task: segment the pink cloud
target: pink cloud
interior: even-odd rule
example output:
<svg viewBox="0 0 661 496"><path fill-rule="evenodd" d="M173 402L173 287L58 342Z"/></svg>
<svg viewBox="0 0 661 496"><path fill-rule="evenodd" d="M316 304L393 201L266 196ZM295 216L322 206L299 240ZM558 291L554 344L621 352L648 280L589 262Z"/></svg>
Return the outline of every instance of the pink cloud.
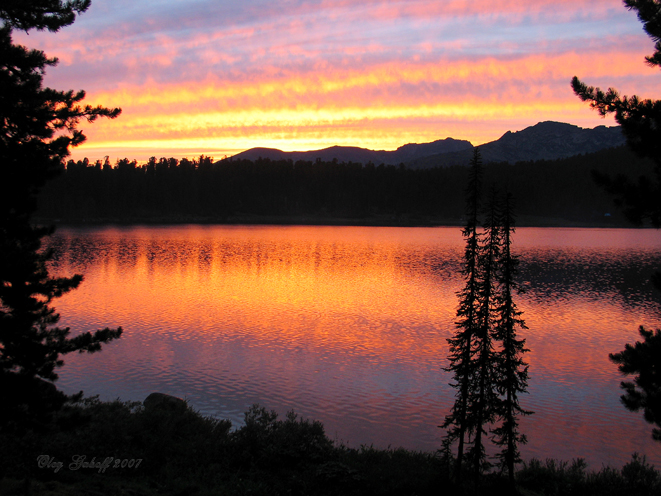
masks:
<svg viewBox="0 0 661 496"><path fill-rule="evenodd" d="M542 0L531 2L509 0L479 1L367 0L360 2L344 0L261 2L171 1L158 10L138 2L129 10L101 4L61 33L16 34L18 40L61 58L61 65L48 73L46 83L57 88L81 87L88 90L91 102L123 107L125 113L116 121L99 123L86 129L91 141L98 140L108 146L139 141L163 147L177 139L214 138L260 145L260 140L282 143L282 147L303 145L296 137L309 136L308 144L348 140L352 135L361 143L390 143L390 147L400 146L399 135L416 142L455 129L477 142L521 125L563 116L596 123L598 119L573 96L567 81L575 74L594 85L615 86L630 94L656 91L655 74L641 62L652 46L634 15L623 8L620 0Z"/></svg>

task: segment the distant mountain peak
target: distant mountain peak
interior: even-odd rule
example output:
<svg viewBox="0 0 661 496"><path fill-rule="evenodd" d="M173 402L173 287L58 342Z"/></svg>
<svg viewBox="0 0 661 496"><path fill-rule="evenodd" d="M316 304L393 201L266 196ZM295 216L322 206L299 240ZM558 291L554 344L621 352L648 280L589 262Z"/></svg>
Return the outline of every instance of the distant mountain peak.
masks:
<svg viewBox="0 0 661 496"><path fill-rule="evenodd" d="M583 131L593 131L593 129L588 128L582 128L576 125L554 121L543 121L536 124L517 131L507 131L497 141L507 138L511 139L514 136L521 136L532 135L542 133L546 135L566 135ZM604 126L599 126L595 129L604 128L609 129Z"/></svg>

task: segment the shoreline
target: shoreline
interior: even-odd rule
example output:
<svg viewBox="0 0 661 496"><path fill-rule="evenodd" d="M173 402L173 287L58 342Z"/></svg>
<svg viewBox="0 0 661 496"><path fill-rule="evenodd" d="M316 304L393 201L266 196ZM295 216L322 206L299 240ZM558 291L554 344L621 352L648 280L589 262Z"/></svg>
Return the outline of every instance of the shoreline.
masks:
<svg viewBox="0 0 661 496"><path fill-rule="evenodd" d="M341 217L317 215L276 215L272 216L245 214L239 214L228 216L211 216L207 217L191 216L135 217L130 219L114 218L70 219L57 219L35 216L35 224L46 225L79 227L84 226L134 226L145 225L152 226L175 225L261 225L284 226L337 226L376 227L462 227L465 221L461 218L451 217L418 217L389 215L362 217ZM516 220L516 227L561 228L613 228L650 229L652 226L636 226L626 221L616 219L598 220L575 220L556 218L521 216Z"/></svg>

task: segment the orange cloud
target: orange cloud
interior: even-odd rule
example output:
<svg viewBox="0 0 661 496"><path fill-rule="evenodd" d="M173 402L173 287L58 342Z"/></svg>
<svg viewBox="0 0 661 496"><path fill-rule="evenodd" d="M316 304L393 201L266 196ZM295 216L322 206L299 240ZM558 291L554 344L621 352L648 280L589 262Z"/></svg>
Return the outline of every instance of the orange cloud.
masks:
<svg viewBox="0 0 661 496"><path fill-rule="evenodd" d="M423 142L450 136L480 144L542 120L561 120L588 127L605 123L573 95L568 82L576 74L590 84L616 87L628 93L655 94L655 74L642 63L651 46L634 14L625 10L619 0L589 1L585 0L493 1L366 0L361 3L347 0L289 1L282 4L168 0L158 10L139 2L129 11L98 2L75 24L59 33L16 34L17 40L61 57L61 65L47 73L47 85L57 88L82 87L88 91L90 103L123 107L120 119L84 127L90 141L74 151L74 156L119 154L141 159L159 154L228 153L255 146L271 146L287 150L349 145L390 150L410 141Z"/></svg>
<svg viewBox="0 0 661 496"><path fill-rule="evenodd" d="M639 80L654 76L628 52L603 54L598 52L586 55L574 53L545 56L536 55L502 60L491 57L470 61L406 62L376 65L361 70L336 68L317 74L288 73L273 77L270 68L264 68L264 75L251 81L229 81L214 77L202 82L161 84L151 81L143 86L127 85L120 89L91 95L89 103L123 107L124 113L120 119L95 125L86 130L91 141L75 151L77 157L86 154L105 155L104 149L113 151L126 150L125 155L142 159L146 158L140 150L153 150L147 154L158 155L164 150L225 155L256 146L274 147L288 150L321 148L338 144L391 150L408 142L424 142L451 136L478 144L496 139L507 130L517 130L542 120L558 120L588 126L612 123L602 121L572 94L568 81L576 73L589 82L597 82L603 78L625 80L634 76Z"/></svg>

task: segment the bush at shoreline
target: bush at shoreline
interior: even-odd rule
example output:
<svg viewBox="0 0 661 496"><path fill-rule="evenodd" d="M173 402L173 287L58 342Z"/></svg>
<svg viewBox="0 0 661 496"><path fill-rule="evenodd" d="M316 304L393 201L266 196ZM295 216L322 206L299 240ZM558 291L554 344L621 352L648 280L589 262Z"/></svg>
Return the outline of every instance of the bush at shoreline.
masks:
<svg viewBox="0 0 661 496"><path fill-rule="evenodd" d="M620 469L604 467L597 472L589 471L584 461L566 462L530 460L518 469L515 489L508 486L507 479L496 471L478 478L467 476L462 484L453 483L450 470L453 461L440 453L426 453L397 449L382 450L371 447L349 448L329 440L320 422L301 419L292 411L280 420L275 412L255 405L245 413L245 425L233 430L230 421L205 417L186 407L159 406L147 407L135 402L102 402L94 397L65 406L42 432L0 433L0 494L67 495L238 495L312 494L317 495L446 495L498 494L602 496L661 495L661 473L638 455Z"/></svg>

